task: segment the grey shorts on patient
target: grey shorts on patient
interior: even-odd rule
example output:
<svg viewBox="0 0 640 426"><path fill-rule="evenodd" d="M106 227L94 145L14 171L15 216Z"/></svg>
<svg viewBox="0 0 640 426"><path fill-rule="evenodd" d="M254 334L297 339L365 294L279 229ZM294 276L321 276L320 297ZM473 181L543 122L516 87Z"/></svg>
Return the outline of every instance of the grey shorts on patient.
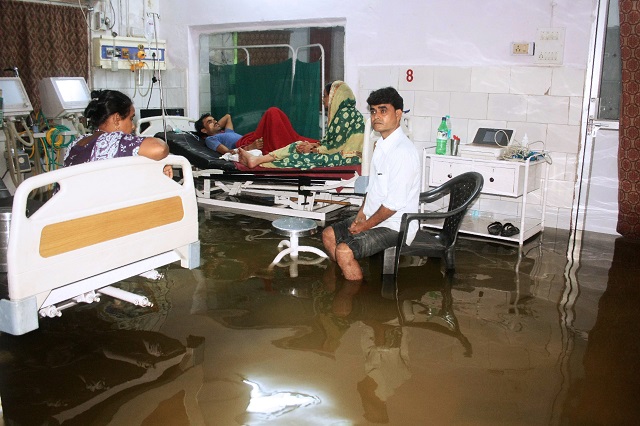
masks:
<svg viewBox="0 0 640 426"><path fill-rule="evenodd" d="M385 227L378 227L353 235L349 231L349 227L356 217L354 216L330 225L333 228L336 239L336 244L344 243L348 245L354 254L355 259L361 259L382 251L389 247L396 245L399 232Z"/></svg>

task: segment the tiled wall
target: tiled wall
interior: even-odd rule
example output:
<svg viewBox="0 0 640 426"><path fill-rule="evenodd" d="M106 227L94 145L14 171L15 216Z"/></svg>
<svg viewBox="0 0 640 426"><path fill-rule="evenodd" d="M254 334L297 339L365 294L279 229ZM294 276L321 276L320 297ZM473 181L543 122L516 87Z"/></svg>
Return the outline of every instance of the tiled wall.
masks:
<svg viewBox="0 0 640 426"><path fill-rule="evenodd" d="M470 143L479 127L514 129L517 143L527 134L530 150L548 150L553 163L550 165L546 204L545 226L568 229L572 203L578 150L580 142L580 126L585 75L585 70L564 67L458 67L406 66L369 66L359 68L357 103L360 110L366 113L366 99L370 91L386 86L396 87L404 99L411 120L411 138L419 149L434 150L436 131L442 116L451 115L452 133L459 136L463 143ZM518 201L496 197L486 197L482 208L518 209ZM530 199L534 209L541 209L541 191L537 191Z"/></svg>
<svg viewBox="0 0 640 426"><path fill-rule="evenodd" d="M156 82L150 91L149 87L152 76L151 71L147 71L144 76L144 80L142 85L138 87L134 73L127 70L114 71L95 68L92 68L92 88L97 89L105 88L122 91L133 99L137 111L144 108L149 108L153 109L160 108L161 102L161 97L159 88L162 83L163 92L162 95L165 108L184 108L186 111L187 103L187 78L185 70L180 70L176 69L163 71L159 74L161 81ZM136 117L140 117L139 112Z"/></svg>

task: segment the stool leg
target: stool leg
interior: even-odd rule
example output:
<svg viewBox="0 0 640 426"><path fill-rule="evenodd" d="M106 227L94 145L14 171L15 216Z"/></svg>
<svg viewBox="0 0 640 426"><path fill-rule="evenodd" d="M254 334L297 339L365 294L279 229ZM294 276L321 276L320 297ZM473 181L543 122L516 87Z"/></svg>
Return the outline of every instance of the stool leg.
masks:
<svg viewBox="0 0 640 426"><path fill-rule="evenodd" d="M298 252L310 252L315 254L323 258L327 258L329 256L321 250L315 247L307 246L299 246L298 248Z"/></svg>
<svg viewBox="0 0 640 426"><path fill-rule="evenodd" d="M299 248L298 242L299 244L299 239L297 235L292 235L290 238L291 243L290 250L291 248L291 253L290 255L293 260L298 260Z"/></svg>
<svg viewBox="0 0 640 426"><path fill-rule="evenodd" d="M289 240L282 240L278 245L278 249L280 250L284 247L290 247L290 243Z"/></svg>
<svg viewBox="0 0 640 426"><path fill-rule="evenodd" d="M281 261L287 254L290 254L291 256L292 250L291 248L287 248L287 249L281 251L274 259L271 264L269 268L271 268Z"/></svg>

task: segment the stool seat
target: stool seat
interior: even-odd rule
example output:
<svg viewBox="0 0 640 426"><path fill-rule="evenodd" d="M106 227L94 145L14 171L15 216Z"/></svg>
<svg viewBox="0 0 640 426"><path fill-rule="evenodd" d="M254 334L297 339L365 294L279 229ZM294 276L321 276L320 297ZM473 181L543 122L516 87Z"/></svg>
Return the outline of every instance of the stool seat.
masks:
<svg viewBox="0 0 640 426"><path fill-rule="evenodd" d="M301 237L312 235L317 232L317 225L314 220L306 218L287 217L277 219L272 222L273 229L277 234L285 236L291 236L295 235Z"/></svg>
<svg viewBox="0 0 640 426"><path fill-rule="evenodd" d="M298 274L297 263L310 264L318 263L328 257L326 254L317 248L308 246L298 246L298 238L311 235L317 233L317 225L314 220L306 218L290 217L276 219L271 223L275 233L279 235L288 236L290 240L284 240L279 243L278 248L280 251L268 268L271 269L275 266L290 266L290 275L295 278ZM321 257L311 262L299 261L298 256L299 252L311 252ZM285 255L290 255L292 262L285 265L278 265ZM288 248L283 250L283 246Z"/></svg>

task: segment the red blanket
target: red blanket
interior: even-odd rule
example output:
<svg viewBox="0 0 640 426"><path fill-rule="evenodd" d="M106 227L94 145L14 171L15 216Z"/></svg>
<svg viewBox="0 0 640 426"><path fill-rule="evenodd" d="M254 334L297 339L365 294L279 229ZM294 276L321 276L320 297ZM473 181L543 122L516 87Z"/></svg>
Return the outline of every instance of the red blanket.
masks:
<svg viewBox="0 0 640 426"><path fill-rule="evenodd" d="M262 153L267 154L272 151L276 150L297 141L304 140L317 143L317 140L305 137L300 135L294 130L288 117L283 111L275 107L270 107L263 115L255 131L250 132L244 135L235 145L238 147L249 145L257 139L263 138L263 144Z"/></svg>

